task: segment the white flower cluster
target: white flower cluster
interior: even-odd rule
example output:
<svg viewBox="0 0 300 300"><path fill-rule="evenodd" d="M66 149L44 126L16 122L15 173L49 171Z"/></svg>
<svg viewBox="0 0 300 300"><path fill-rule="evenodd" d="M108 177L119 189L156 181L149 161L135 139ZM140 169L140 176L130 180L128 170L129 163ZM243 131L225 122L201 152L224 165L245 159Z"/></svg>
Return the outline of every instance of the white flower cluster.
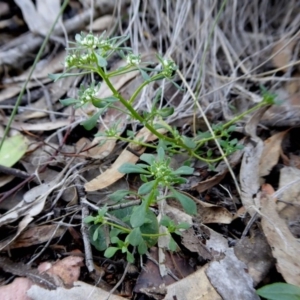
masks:
<svg viewBox="0 0 300 300"><path fill-rule="evenodd" d="M132 53L129 53L126 58L127 64L130 65L134 66L139 64L141 61L141 56L140 54L136 55Z"/></svg>
<svg viewBox="0 0 300 300"><path fill-rule="evenodd" d="M177 67L174 61L169 59L164 59L162 63L162 67L163 67L162 73L168 78L172 77L173 73L173 72L177 70Z"/></svg>
<svg viewBox="0 0 300 300"><path fill-rule="evenodd" d="M65 66L66 68L70 68L70 67L74 66L78 58L77 58L76 54L72 54L68 55L65 59Z"/></svg>
<svg viewBox="0 0 300 300"><path fill-rule="evenodd" d="M80 100L82 104L84 104L91 101L93 97L94 98L95 97L98 90L96 87L88 87L82 94L81 96L80 94Z"/></svg>

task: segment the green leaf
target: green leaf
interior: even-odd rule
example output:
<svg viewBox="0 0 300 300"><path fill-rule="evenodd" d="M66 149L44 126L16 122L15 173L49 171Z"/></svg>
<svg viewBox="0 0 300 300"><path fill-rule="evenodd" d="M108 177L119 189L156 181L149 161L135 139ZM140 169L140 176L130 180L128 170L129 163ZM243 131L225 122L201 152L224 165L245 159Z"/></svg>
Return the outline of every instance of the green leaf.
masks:
<svg viewBox="0 0 300 300"><path fill-rule="evenodd" d="M175 81L171 80L170 80L173 85L180 91L184 92L185 90L185 89L178 85Z"/></svg>
<svg viewBox="0 0 300 300"><path fill-rule="evenodd" d="M169 227L170 225L174 225L174 223L168 216L164 215L161 220L160 223L162 226Z"/></svg>
<svg viewBox="0 0 300 300"><path fill-rule="evenodd" d="M128 190L118 190L108 196L109 198L110 199L117 202L118 202L125 198L124 197L130 193L130 191Z"/></svg>
<svg viewBox="0 0 300 300"><path fill-rule="evenodd" d="M120 245L119 244L120 240L117 236L112 236L111 239L111 243L116 244Z"/></svg>
<svg viewBox="0 0 300 300"><path fill-rule="evenodd" d="M90 130L94 128L95 127L102 112L100 109L98 112L93 115L93 116L86 120L81 123L81 124L86 130Z"/></svg>
<svg viewBox="0 0 300 300"><path fill-rule="evenodd" d="M118 247L109 247L105 250L104 255L106 258L110 258L114 256L117 251L120 250Z"/></svg>
<svg viewBox="0 0 300 300"><path fill-rule="evenodd" d="M140 205L138 206L134 209L132 214L130 218L130 223L133 228L138 227L144 224L146 216L146 203L145 201Z"/></svg>
<svg viewBox="0 0 300 300"><path fill-rule="evenodd" d="M257 294L260 296L270 300L300 300L300 287L294 285L283 283L276 283L268 285L267 285L257 290Z"/></svg>
<svg viewBox="0 0 300 300"><path fill-rule="evenodd" d="M140 68L139 69L140 71L143 79L146 81L150 81L151 79L151 78L145 71Z"/></svg>
<svg viewBox="0 0 300 300"><path fill-rule="evenodd" d="M62 105L64 106L68 106L74 104L76 104L80 102L78 99L70 98L66 98L68 99L61 99L59 100Z"/></svg>
<svg viewBox="0 0 300 300"><path fill-rule="evenodd" d="M90 223L94 221L95 219L96 218L92 216L88 216L84 218L84 223Z"/></svg>
<svg viewBox="0 0 300 300"><path fill-rule="evenodd" d="M156 182L155 180L151 181L150 181L141 185L138 191L138 192L140 195L144 195L150 192L153 188Z"/></svg>
<svg viewBox="0 0 300 300"><path fill-rule="evenodd" d="M164 149L161 147L159 147L157 151L158 155L158 161L162 162L163 160L164 162L165 153Z"/></svg>
<svg viewBox="0 0 300 300"><path fill-rule="evenodd" d="M170 237L169 248L171 251L176 251L178 247L177 243L175 241L172 237Z"/></svg>
<svg viewBox="0 0 300 300"><path fill-rule="evenodd" d="M185 145L186 146L190 149L194 149L197 145L192 139L186 136L182 136L182 141Z"/></svg>
<svg viewBox="0 0 300 300"><path fill-rule="evenodd" d="M174 112L174 108L172 107L167 107L163 108L157 111L157 112L161 117L165 118L173 114Z"/></svg>
<svg viewBox="0 0 300 300"><path fill-rule="evenodd" d="M174 171L173 174L180 175L192 175L194 171L194 168L193 168L186 166L181 166L181 167Z"/></svg>
<svg viewBox="0 0 300 300"><path fill-rule="evenodd" d="M91 225L89 229L90 241L93 246L99 251L104 251L107 247L106 239L103 227L99 227L99 225ZM97 230L98 231L98 235L96 240L93 239L94 232Z"/></svg>
<svg viewBox="0 0 300 300"><path fill-rule="evenodd" d="M110 212L110 214L115 216L117 218L121 220L125 223L129 225L130 225L130 218L132 214L133 210L133 206L128 206L130 207L127 207L115 210Z"/></svg>
<svg viewBox="0 0 300 300"><path fill-rule="evenodd" d="M142 255L146 253L148 248L146 242L144 240L143 238L138 246L138 252L141 256Z"/></svg>
<svg viewBox="0 0 300 300"><path fill-rule="evenodd" d="M107 104L102 100L104 99L96 98L92 98L92 104L97 108L104 108Z"/></svg>
<svg viewBox="0 0 300 300"><path fill-rule="evenodd" d="M21 159L26 152L28 147L27 142L28 144L27 138L20 134L16 134L16 135L9 137L5 139L1 149L0 150L0 165L2 165L6 167L11 167Z"/></svg>
<svg viewBox="0 0 300 300"><path fill-rule="evenodd" d="M107 66L107 62L106 59L99 55L98 53L94 52L96 56L98 65L103 68Z"/></svg>
<svg viewBox="0 0 300 300"><path fill-rule="evenodd" d="M158 234L159 230L159 226L158 224L156 215L150 210L148 209L146 212L144 220L144 224L140 227L140 230L142 234ZM143 236L143 238L145 241L148 247L150 247L154 246L157 242L158 238L157 236L151 236L147 237Z"/></svg>
<svg viewBox="0 0 300 300"><path fill-rule="evenodd" d="M181 193L176 191L176 190L172 188L172 193L174 197L175 198L180 202L183 207L186 213L191 214L191 215L196 214L197 210L196 204L195 203L192 199L185 195Z"/></svg>
<svg viewBox="0 0 300 300"><path fill-rule="evenodd" d="M127 253L126 258L129 263L134 263L134 257L128 250Z"/></svg>
<svg viewBox="0 0 300 300"><path fill-rule="evenodd" d="M76 73L64 73L52 74L48 74L48 77L55 82L60 79L63 78L74 76L85 75L85 74L89 74L92 72L90 71L86 71L88 72Z"/></svg>
<svg viewBox="0 0 300 300"><path fill-rule="evenodd" d="M188 223L184 222L180 223L175 227L178 229L185 229L186 230L190 228L192 226Z"/></svg>
<svg viewBox="0 0 300 300"><path fill-rule="evenodd" d="M94 231L93 237L93 241L96 241L98 238L99 232L98 231L99 227L95 229L97 230Z"/></svg>
<svg viewBox="0 0 300 300"><path fill-rule="evenodd" d="M152 165L155 161L155 156L151 154L143 154L140 156L140 160L144 161L150 165Z"/></svg>
<svg viewBox="0 0 300 300"><path fill-rule="evenodd" d="M126 241L132 245L133 246L138 246L141 242L142 238L141 234L140 229L139 227L135 228L127 235L125 242Z"/></svg>
<svg viewBox="0 0 300 300"><path fill-rule="evenodd" d="M118 170L119 172L127 174L134 173L150 174L149 173L149 172L143 168L137 165L136 165L129 163L124 163Z"/></svg>

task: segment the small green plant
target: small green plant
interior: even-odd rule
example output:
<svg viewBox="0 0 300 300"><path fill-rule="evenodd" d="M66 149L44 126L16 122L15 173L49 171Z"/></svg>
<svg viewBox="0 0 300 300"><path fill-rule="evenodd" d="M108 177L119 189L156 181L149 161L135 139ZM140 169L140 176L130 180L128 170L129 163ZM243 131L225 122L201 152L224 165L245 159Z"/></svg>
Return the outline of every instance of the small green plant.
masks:
<svg viewBox="0 0 300 300"><path fill-rule="evenodd" d="M300 300L300 287L293 285L285 283L276 283L268 285L267 285L257 290L257 294L262 297L269 300Z"/></svg>
<svg viewBox="0 0 300 300"><path fill-rule="evenodd" d="M123 225L118 224L106 217L107 211L107 207L100 209L97 216L88 216L85 221L93 224L93 240L94 244L98 244L98 248L105 249L105 257L111 257L119 250L127 255L127 260L133 262L133 257L128 249L129 245L137 248L139 254L145 254L148 248L156 244L158 237L166 234L159 234L159 226L156 216L151 209L151 206L156 205L158 201L161 201L167 198L173 198L178 200L181 204L186 212L193 214L196 212L196 205L194 201L188 197L175 190L174 185L186 182L186 179L182 178L181 175L189 175L193 173L193 169L187 166L183 166L174 171L170 166L170 159L165 158L165 154L163 148L159 148L157 156L150 154L143 154L139 159L144 162L137 165L126 163L118 170L124 174L136 173L140 174L140 178L144 182L140 187L137 193L132 193L137 198L141 200L141 205L133 207L129 214L125 214L122 220ZM164 215L159 225L166 226L170 241L169 248L174 250L177 246L171 235L172 233L181 234L181 230L189 228L189 225L184 223L176 224ZM108 226L113 230L110 230L110 242L117 245L106 248L103 240L98 242L99 234L103 237L103 226ZM118 191L111 195L114 200L121 200L130 192L125 190L126 191ZM159 194L164 189L164 195ZM119 238L120 235L123 239Z"/></svg>
<svg viewBox="0 0 300 300"><path fill-rule="evenodd" d="M159 226L163 226L168 229L166 234L170 235L170 249L174 250L177 245L170 234L179 234L183 230L187 228L187 224L175 224L163 215L162 222L158 224L156 216L151 207L170 197L178 200L186 212L190 214L196 214L196 205L192 199L176 190L176 185L186 182L182 176L193 174L193 169L185 165L174 171L170 166L170 156L176 153L187 152L189 157L205 161L212 169L214 164L222 160L225 156L218 156L208 144L217 138L226 156L241 148L236 139L231 139L231 134L234 129L234 124L246 115L264 105L268 105L274 100L266 92L262 102L226 123L213 126L214 136L209 132L199 132L194 136L188 136L183 134L176 128L169 125L166 121L168 117L174 113L174 108L170 106L162 107L159 102L162 96L162 89L158 88L152 102L152 107L147 111L139 112L134 107L134 103L139 94L145 87L153 82L165 79L169 81L179 89L182 88L172 79L178 69L174 61L157 55L158 66L152 62L142 62L140 54L134 53L132 49L123 45L129 37L125 36L108 38L105 33L97 37L90 33L86 34L82 33L76 35L73 47L68 48L68 54L65 60L66 73L58 74L49 75L54 81L64 77L90 74L92 79L96 73L102 79L98 82L92 81L89 86L81 85L77 98L71 98L60 100L63 105L72 105L77 109L81 109L91 104L96 108L96 112L81 124L88 130L92 129L98 122L100 115L104 114L108 108L119 110L128 115L129 119L137 121L148 129L151 133L157 137L157 143L149 143L135 137L135 133L127 130L127 137L121 136L116 123L101 134L106 140L115 139L151 148L158 154L144 154L139 158L143 162L136 165L130 164L124 164L119 171L126 174L137 173L143 182L137 193L126 191L118 191L112 195L112 199L122 202L127 195L132 194L140 201L140 205L110 212L108 207L101 208L96 216L90 216L85 221L91 224L91 230L92 242L98 250L105 251L105 257L111 257L120 251L126 255L128 261L133 261L132 252L136 246L139 254L145 254L147 249L156 243L159 236ZM125 99L112 84L111 78L133 71L139 71L144 81L133 93L129 99ZM109 70L108 65L109 58L118 54L125 62L124 66L114 70ZM103 82L110 89L112 96L102 98L98 93ZM117 106L116 102L122 103L123 107ZM159 129L163 129L168 134L163 134ZM73 71L79 69L80 73Z"/></svg>

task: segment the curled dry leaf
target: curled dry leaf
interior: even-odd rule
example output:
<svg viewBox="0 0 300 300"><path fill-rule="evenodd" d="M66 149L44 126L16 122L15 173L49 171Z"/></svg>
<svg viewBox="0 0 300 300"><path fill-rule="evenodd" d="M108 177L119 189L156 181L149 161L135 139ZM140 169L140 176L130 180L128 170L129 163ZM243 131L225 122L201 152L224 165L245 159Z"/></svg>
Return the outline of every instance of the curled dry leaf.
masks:
<svg viewBox="0 0 300 300"><path fill-rule="evenodd" d="M16 240L12 243L9 245L9 249L13 249L17 248L28 247L44 243L50 240L50 239L54 239L60 237L65 233L66 229L64 228L58 227L57 223L52 225L50 225L36 226L32 227L20 234ZM0 248L2 248L3 244L3 242L0 243Z"/></svg>
<svg viewBox="0 0 300 300"><path fill-rule="evenodd" d="M262 140L256 135L256 129L259 122L262 116L269 107L263 107L254 113L247 123L245 127L246 133L250 136L251 140L246 146L244 150L244 154L240 170L241 202L252 217L256 212L253 206L259 206L257 196L259 192L260 187L259 174L259 163L261 159L264 148L264 144Z"/></svg>
<svg viewBox="0 0 300 300"><path fill-rule="evenodd" d="M282 141L286 134L289 130L285 130L287 131L280 132L273 135L271 137L264 141L264 147L260 161L259 168L259 176L262 177L268 175L272 169L278 162L279 157L280 157Z"/></svg>
<svg viewBox="0 0 300 300"><path fill-rule="evenodd" d="M83 257L75 256L69 256L65 258L57 261L49 267L46 271L50 276L54 275L59 276L59 278L63 281L64 285L69 287L73 285L73 283L79 279L80 271L81 266L83 266Z"/></svg>
<svg viewBox="0 0 300 300"><path fill-rule="evenodd" d="M232 222L233 218L233 214L229 212L226 208L216 205L205 202L185 192L180 192L182 193L193 199L197 204L197 218L204 224L214 223L229 224Z"/></svg>
<svg viewBox="0 0 300 300"><path fill-rule="evenodd" d="M274 192L273 188L269 185L264 185L261 197L261 205L262 227L263 231L272 250L273 255L276 260L276 265L278 272L280 272L287 283L293 284L299 286L300 284L300 272L299 249L299 243L290 231L286 223L279 215L276 209L276 205L274 197L272 195Z"/></svg>

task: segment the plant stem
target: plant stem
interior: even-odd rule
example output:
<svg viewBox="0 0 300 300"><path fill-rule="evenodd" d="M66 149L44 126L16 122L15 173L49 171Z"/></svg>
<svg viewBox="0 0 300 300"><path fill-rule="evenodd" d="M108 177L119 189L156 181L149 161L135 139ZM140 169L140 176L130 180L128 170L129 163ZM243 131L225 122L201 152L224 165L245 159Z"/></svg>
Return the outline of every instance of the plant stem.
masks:
<svg viewBox="0 0 300 300"><path fill-rule="evenodd" d="M120 100L120 101L128 110L131 113L132 117L139 121L152 133L159 138L170 142L173 143L175 142L174 139L168 137L158 132L157 130L147 123L145 121L134 109L127 101L127 100L122 97L112 84L109 79L100 67L97 67L97 72L103 79L112 92L114 96Z"/></svg>
<svg viewBox="0 0 300 300"><path fill-rule="evenodd" d="M230 126L235 123L239 120L243 118L245 116L255 111L261 107L265 106L267 104L263 101L261 102L250 109L235 117L230 121L226 123L222 126L224 129Z"/></svg>

